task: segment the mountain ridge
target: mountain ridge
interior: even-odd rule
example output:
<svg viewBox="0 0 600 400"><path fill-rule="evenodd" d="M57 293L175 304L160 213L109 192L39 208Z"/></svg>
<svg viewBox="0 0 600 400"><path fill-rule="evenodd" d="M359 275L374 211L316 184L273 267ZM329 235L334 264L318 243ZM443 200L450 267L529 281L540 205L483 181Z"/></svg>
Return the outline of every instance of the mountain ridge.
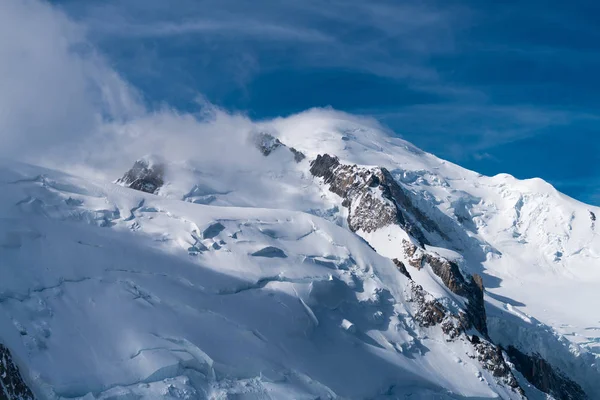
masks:
<svg viewBox="0 0 600 400"><path fill-rule="evenodd" d="M526 190L524 194L526 196L530 193L545 198L558 197L559 199L564 196L557 191L550 185L540 179L536 178L523 181L519 181L507 174L500 174L494 177L485 177L470 171L466 171L457 166L438 159L419 150L413 146L399 139L389 139L390 142L394 142L403 150L409 154L428 158L439 166L427 169L434 170L447 165L450 169L456 176L456 171L452 171L458 169L459 174L463 175L461 179L482 179L490 181L500 181L500 183L495 185L501 187L509 185L513 185ZM292 141L293 145L305 153L309 155L310 171L313 176L324 178L325 183L331 184L330 190L345 199L347 194L345 189L339 185L348 185L351 178L346 177L342 177L340 182L336 185L334 182L336 178L332 175L331 169L338 168L341 164L337 155L332 158L325 153L314 156L314 150L303 147L302 143ZM468 209L473 200L481 201L481 198L477 199L470 195L468 195L466 204L464 198L460 198L453 203L454 208L453 213L459 225L463 225L465 231L477 231L478 229L472 218ZM501 253L483 240L475 238L471 235L466 235L461 241L472 242L471 246L488 247L488 251L476 251L483 254L478 258L493 256L501 256ZM356 138L356 134L348 135L346 132L338 133L337 143L342 143L343 147L342 155L353 144L352 140ZM356 170L345 173L350 176L358 177L365 186L377 186L379 183L379 178L374 178L378 182L372 182L373 178L364 177L365 172L359 172ZM402 184L411 183L415 181L414 175L410 177L410 173L415 173L419 174L419 170L415 171L405 170L399 179L387 178L395 184ZM366 165L357 167L355 163L353 168L365 171L375 168L381 168L381 171L388 176L392 175L386 168L379 165L373 167ZM424 245L424 237L419 233L404 225L404 230L412 233L412 237L417 239L418 244ZM520 218L520 213L524 205L523 195L521 195L515 204L515 213L517 218ZM429 226L433 225L427 215L420 212L418 207L415 208L419 214L419 218L413 219L422 223L428 223ZM448 187L452 185L443 180L439 181L439 176L428 177L441 187ZM370 231L376 231L378 228L367 228L367 231L359 232L359 235L364 237L372 245L373 240L368 238ZM446 234L438 228L438 230L445 238L445 242L451 242L448 235L456 238L456 229L450 231ZM360 230L357 227L352 225L352 213L348 213L347 217L348 221L348 227L354 231ZM449 247L460 252L464 252L465 248L456 247L456 243L446 243L443 247ZM588 207L589 216L593 223L594 212L592 211L593 207ZM378 152L383 152L384 146L371 146L371 150L374 147ZM369 223L373 223L376 218L372 216L368 218L363 219ZM345 160L353 161L354 153L351 153ZM373 204L370 200L365 210L372 209ZM427 170L420 170L421 173L432 174ZM342 201L341 206L351 207L349 203L345 204ZM478 277L479 273L471 271L474 277ZM555 256L563 252L557 251L551 255ZM366 130L356 129L363 135ZM387 254L391 258L399 254ZM336 142L330 137L329 142ZM404 209L408 204L404 201ZM431 182L425 181L426 186ZM417 177L417 181L423 178ZM387 219L393 218L388 215ZM448 286L447 280L444 285ZM398 171L396 170L396 176L398 176ZM454 177L451 179L455 180L458 178ZM344 168L351 168L349 165ZM520 233L513 236L520 236ZM477 263L482 262L481 258ZM279 143L284 143L282 139ZM385 250L381 253L385 255ZM507 307L512 307L509 303ZM513 225L516 227L518 222ZM483 326L480 322L479 327Z"/></svg>

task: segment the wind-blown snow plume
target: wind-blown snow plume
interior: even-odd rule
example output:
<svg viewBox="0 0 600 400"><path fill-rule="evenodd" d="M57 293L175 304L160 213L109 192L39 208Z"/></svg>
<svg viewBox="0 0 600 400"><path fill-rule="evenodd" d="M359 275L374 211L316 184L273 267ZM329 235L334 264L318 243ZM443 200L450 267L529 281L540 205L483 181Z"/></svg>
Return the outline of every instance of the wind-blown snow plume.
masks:
<svg viewBox="0 0 600 400"><path fill-rule="evenodd" d="M0 67L0 133L2 141L1 155L40 157L50 148L63 146L95 132L105 120L122 120L138 114L141 108L135 91L120 78L85 39L85 30L48 3L36 0L7 0L0 3L0 56L2 60Z"/></svg>
<svg viewBox="0 0 600 400"><path fill-rule="evenodd" d="M84 169L109 176L122 171L131 161L147 154L156 154L172 161L196 158L207 160L207 164L223 162L241 167L255 166L257 154L247 152L247 142L253 132L267 131L296 124L305 128L323 126L323 122L335 119L357 120L359 118L332 111L313 111L289 119L255 122L242 115L229 113L212 105L200 96L196 113L182 113L167 107L151 110L146 107L141 96L114 71L87 40L85 28L70 20L64 13L47 3L36 0L19 1L9 0L0 4L0 55L3 61L0 69L0 133L3 144L0 150L0 156L33 161L67 170Z"/></svg>

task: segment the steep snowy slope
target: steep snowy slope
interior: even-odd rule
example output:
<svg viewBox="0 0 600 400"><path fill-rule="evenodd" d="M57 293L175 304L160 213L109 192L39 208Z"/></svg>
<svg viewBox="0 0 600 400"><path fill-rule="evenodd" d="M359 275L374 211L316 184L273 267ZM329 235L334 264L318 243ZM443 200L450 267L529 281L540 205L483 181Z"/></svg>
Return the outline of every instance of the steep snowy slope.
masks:
<svg viewBox="0 0 600 400"><path fill-rule="evenodd" d="M248 157L253 160L251 170L205 163L201 158L167 166L165 185L156 192L170 198L221 206L264 207L308 212L325 218L362 236L383 256L397 259L406 265L416 265L413 252L405 243L415 244L428 254L452 261L465 276L476 274L481 277L485 292L486 329L493 340L507 348L511 346L526 354L539 356L585 389L589 396L600 397L600 366L597 362L600 339L600 317L593 307L598 301L600 240L596 234L596 215L600 215L600 210L566 197L538 178L521 182L507 175L486 177L439 159L416 148L403 140L389 136L376 125L351 118L344 114L315 110L303 115L257 124L255 132L249 134ZM453 293L441 276L428 267L409 270L412 279L436 296L460 304L473 303L462 294ZM338 160L340 166L320 175L310 169L319 155L329 155ZM391 185L372 181L373 189L361 184L360 180L371 175L395 183L398 196L386 199L381 196ZM404 224L390 220L379 221L377 213L394 203L399 204L398 209L389 215L394 218L405 213L408 217ZM256 141L256 132L265 132L270 141ZM298 151L306 158L298 160L294 157Z"/></svg>
<svg viewBox="0 0 600 400"><path fill-rule="evenodd" d="M507 175L485 177L439 159L383 131L378 125L330 111L313 110L306 114L256 124L228 147L202 148L202 156L177 161L159 156L143 157L113 183L85 179L33 166L4 162L0 168L0 316L0 343L7 347L25 382L41 398L129 399L134 398L422 398L492 398L571 399L600 398L600 315L593 308L598 302L600 242L595 232L598 210L563 196L541 180L519 181Z"/></svg>
<svg viewBox="0 0 600 400"><path fill-rule="evenodd" d="M13 355L31 389L41 398L129 399L134 398L385 398L520 398L519 389L500 352L482 338L476 341L460 330L459 319L401 273L391 260L382 257L350 231L309 214L282 210L208 206L164 198L111 184L95 184L53 171L25 165L3 165L0 169L0 244L2 276L0 283L0 336Z"/></svg>
<svg viewBox="0 0 600 400"><path fill-rule="evenodd" d="M466 272L481 274L486 291L488 322L491 337L505 346L514 345L529 353L538 353L585 386L592 397L600 397L600 387L597 383L600 372L597 356L600 351L600 315L594 308L599 303L600 269L597 258L600 253L600 239L596 233L596 217L600 210L573 200L559 193L550 185L538 179L519 181L508 175L485 177L429 155L398 139L387 137L371 127L354 127L343 119L337 121L328 119L318 128L297 124L292 120L281 121L282 140L306 152L310 158L323 153L335 154L342 162L381 166L389 170L391 174L409 193L416 207L437 223L448 238L431 238L432 245L456 251L460 254L460 263ZM403 252L397 245L398 237L380 234L364 235L383 255L401 257ZM418 281L418 274L412 276Z"/></svg>

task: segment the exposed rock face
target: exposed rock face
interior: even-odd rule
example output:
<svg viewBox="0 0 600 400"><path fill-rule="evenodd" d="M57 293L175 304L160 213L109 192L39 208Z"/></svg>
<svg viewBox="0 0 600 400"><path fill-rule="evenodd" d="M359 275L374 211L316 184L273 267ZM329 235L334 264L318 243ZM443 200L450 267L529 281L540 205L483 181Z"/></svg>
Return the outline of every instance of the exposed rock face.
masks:
<svg viewBox="0 0 600 400"><path fill-rule="evenodd" d="M344 165L335 157L326 154L318 156L311 164L310 170L313 176L324 178L324 183L329 184L329 190L343 198L343 205L349 208L348 223L352 231L362 230L366 232L372 232L383 227L393 224L399 225L421 244L430 244L426 237L425 232L435 233L442 237L446 238L445 233L428 217L419 210L405 191L393 178L389 171L384 168L364 168L353 165Z"/></svg>
<svg viewBox="0 0 600 400"><path fill-rule="evenodd" d="M164 182L165 164L158 162L152 162L143 159L135 162L132 168L121 178L117 180L117 183L133 189L149 193L156 194L159 188L163 186Z"/></svg>
<svg viewBox="0 0 600 400"><path fill-rule="evenodd" d="M565 400L584 400L588 398L582 388L575 382L571 380L562 373L555 369L538 354L529 355L522 352L513 346L508 346L507 353L516 369L530 382L538 389L558 399Z"/></svg>
<svg viewBox="0 0 600 400"><path fill-rule="evenodd" d="M485 339L481 339L476 336L469 338L465 332L469 327L465 323L464 315L454 315L439 301L434 298L419 285L411 281L409 294L407 300L415 305L415 319L422 327L431 327L439 325L446 336L446 340L451 341L458 340L469 341L472 345L474 353L471 357L476 358L485 369L491 372L494 377L500 382L508 386L518 393L523 395L524 393L513 374L510 367L506 362L501 349Z"/></svg>
<svg viewBox="0 0 600 400"><path fill-rule="evenodd" d="M265 156L269 156L272 152L281 147L287 148L294 156L294 160L298 163L304 160L306 157L303 153L294 148L288 147L284 144L278 139L272 135L264 132L260 132L252 135L252 140L256 148Z"/></svg>
<svg viewBox="0 0 600 400"><path fill-rule="evenodd" d="M436 234L445 240L449 239L442 229L420 210L403 187L395 181L389 171L384 168L368 168L342 164L336 157L324 153L312 161L310 171L313 176L322 178L332 192L343 198L342 205L348 208L348 226L353 231L372 232L392 224L397 224L413 238L417 244L406 241L402 243L407 263L415 268L420 269L427 265L453 293L467 300L466 310L454 316L443 304L428 293L418 284L411 281L409 301L415 305L415 319L422 327L431 327L439 325L448 340L470 340L474 350L474 357L499 381L523 395L524 394L505 359L501 348L489 341L482 278L476 274L465 277L456 263L424 250L424 245L430 245L429 234ZM559 399L578 400L586 398L581 387L556 371L539 356L533 357L522 354L515 360L512 352L511 358L521 373L539 389ZM393 261L401 273L412 280L411 275L402 261L395 259ZM473 326L484 336L469 338L465 333ZM592 223L597 217L590 211Z"/></svg>
<svg viewBox="0 0 600 400"><path fill-rule="evenodd" d="M0 400L33 400L34 398L33 394L24 381L17 367L14 363L10 352L6 347L0 344L0 383L1 387L0 396Z"/></svg>
<svg viewBox="0 0 600 400"><path fill-rule="evenodd" d="M415 318L420 325L426 327L434 326L442 323L448 314L446 308L437 300L427 292L419 285L411 281L410 286L410 296L408 300L416 305L416 309Z"/></svg>
<svg viewBox="0 0 600 400"><path fill-rule="evenodd" d="M408 278L412 280L412 278L406 267L403 262L397 259L394 259L392 260L400 272Z"/></svg>
<svg viewBox="0 0 600 400"><path fill-rule="evenodd" d="M415 268L420 269L426 264L430 266L432 270L452 292L468 300L468 304L466 312L467 319L476 329L487 337L488 333L487 326L487 318L485 308L483 285L481 277L476 274L472 276L467 280L462 274L457 264L443 258L426 252L404 239L403 244L404 251L408 259L408 263Z"/></svg>
<svg viewBox="0 0 600 400"><path fill-rule="evenodd" d="M261 152L264 156L268 156L275 150L283 145L279 140L272 135L268 133L261 132L255 134L252 139L255 145Z"/></svg>
<svg viewBox="0 0 600 400"><path fill-rule="evenodd" d="M292 147L289 147L290 151L292 152L294 156L294 160L298 163L302 161L306 158L305 154Z"/></svg>
<svg viewBox="0 0 600 400"><path fill-rule="evenodd" d="M444 238L445 235L440 228L414 205L405 191L393 178L385 168L362 168L355 165L344 165L335 157L326 154L318 156L311 164L311 173L315 176L323 178L325 183L329 185L329 190L343 198L343 205L349 208L348 221L350 229L354 231L360 230L371 232L391 224L397 224L418 241L421 245L429 243L424 232L435 232ZM487 338L487 329L482 282L480 277L465 279L456 264L443 258L431 255L412 243L404 241L403 245L410 264L419 270L426 263L430 265L433 271L452 292L468 300L467 320Z"/></svg>
<svg viewBox="0 0 600 400"><path fill-rule="evenodd" d="M476 351L476 356L478 360L484 368L491 372L493 376L512 388L523 394L523 392L518 383L518 382L512 373L511 369L504 359L503 353L501 348L487 341L476 339L478 340L472 340L472 342Z"/></svg>

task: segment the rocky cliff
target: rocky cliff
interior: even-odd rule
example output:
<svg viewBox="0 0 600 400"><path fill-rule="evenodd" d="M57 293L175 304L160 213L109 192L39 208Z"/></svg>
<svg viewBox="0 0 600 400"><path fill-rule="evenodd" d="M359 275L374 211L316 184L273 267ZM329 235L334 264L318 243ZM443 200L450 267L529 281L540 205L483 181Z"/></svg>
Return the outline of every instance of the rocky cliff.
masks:
<svg viewBox="0 0 600 400"><path fill-rule="evenodd" d="M33 400L34 398L33 394L25 382L18 368L14 362L10 350L0 343L0 384L1 388L0 395L0 400Z"/></svg>
<svg viewBox="0 0 600 400"><path fill-rule="evenodd" d="M115 182L122 185L137 190L154 194L162 187L164 183L165 165L161 162L154 162L144 159L137 160L130 170Z"/></svg>

